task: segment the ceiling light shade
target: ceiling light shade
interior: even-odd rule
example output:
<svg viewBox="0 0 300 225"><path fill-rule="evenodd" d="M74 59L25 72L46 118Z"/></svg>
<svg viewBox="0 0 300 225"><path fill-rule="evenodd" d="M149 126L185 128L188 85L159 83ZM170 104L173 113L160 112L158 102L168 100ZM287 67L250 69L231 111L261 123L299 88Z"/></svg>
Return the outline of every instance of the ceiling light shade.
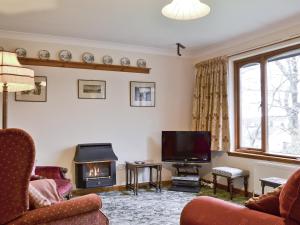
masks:
<svg viewBox="0 0 300 225"><path fill-rule="evenodd" d="M164 7L163 6L162 13L163 15L171 19L180 20L191 20L206 16L210 13L210 7L207 5L203 3L198 0L173 0L172 2Z"/></svg>
<svg viewBox="0 0 300 225"><path fill-rule="evenodd" d="M4 51L0 51L0 92L4 91L3 90L3 86L6 85L7 87L7 91L10 92L15 92L27 90L30 90L34 88L34 71L28 68L23 67L19 62L16 53Z"/></svg>

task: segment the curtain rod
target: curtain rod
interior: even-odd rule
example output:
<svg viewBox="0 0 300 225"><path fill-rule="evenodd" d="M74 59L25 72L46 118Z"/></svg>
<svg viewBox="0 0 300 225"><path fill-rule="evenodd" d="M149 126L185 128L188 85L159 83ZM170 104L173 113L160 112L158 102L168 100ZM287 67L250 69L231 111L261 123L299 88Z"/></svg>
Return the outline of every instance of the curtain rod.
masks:
<svg viewBox="0 0 300 225"><path fill-rule="evenodd" d="M240 52L229 55L227 56L230 57L231 57L246 53L257 50L267 47L273 46L273 45L282 43L290 41L296 39L300 38L300 35L296 35L296 36L291 37L283 40L277 41L257 47L246 50L240 51Z"/></svg>

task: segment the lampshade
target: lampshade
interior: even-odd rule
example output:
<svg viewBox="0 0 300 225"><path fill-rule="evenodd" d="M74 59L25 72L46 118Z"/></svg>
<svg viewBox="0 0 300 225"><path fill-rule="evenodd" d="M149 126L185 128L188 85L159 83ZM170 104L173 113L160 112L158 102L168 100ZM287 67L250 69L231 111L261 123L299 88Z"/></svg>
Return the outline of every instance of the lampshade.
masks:
<svg viewBox="0 0 300 225"><path fill-rule="evenodd" d="M207 5L203 3L198 0L173 0L172 2L164 7L163 6L162 13L163 15L171 19L180 20L191 20L199 18L208 15L210 11L210 7Z"/></svg>
<svg viewBox="0 0 300 225"><path fill-rule="evenodd" d="M19 62L16 53L4 51L0 51L0 92L3 92L3 88L4 84L8 84L7 85L8 92L15 92L27 90L30 90L34 88L34 71L28 68L23 67Z"/></svg>

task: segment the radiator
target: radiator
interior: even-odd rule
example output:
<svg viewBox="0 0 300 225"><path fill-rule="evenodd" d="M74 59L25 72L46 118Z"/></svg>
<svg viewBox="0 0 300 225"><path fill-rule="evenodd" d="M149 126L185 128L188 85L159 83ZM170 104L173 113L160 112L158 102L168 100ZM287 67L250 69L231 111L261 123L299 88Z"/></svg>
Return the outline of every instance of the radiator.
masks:
<svg viewBox="0 0 300 225"><path fill-rule="evenodd" d="M290 165L278 163L266 162L256 162L254 166L254 176L253 174L254 182L254 193L259 194L261 194L261 184L259 180L260 178L271 177L277 177L287 179L293 172L299 168L298 166L294 165ZM270 189L266 187L265 191L268 191L272 189Z"/></svg>

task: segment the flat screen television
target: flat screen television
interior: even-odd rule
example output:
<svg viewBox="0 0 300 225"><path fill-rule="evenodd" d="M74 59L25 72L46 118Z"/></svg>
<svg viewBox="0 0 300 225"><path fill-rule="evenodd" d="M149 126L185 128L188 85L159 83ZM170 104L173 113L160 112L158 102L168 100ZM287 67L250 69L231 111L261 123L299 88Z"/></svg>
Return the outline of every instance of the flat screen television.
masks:
<svg viewBox="0 0 300 225"><path fill-rule="evenodd" d="M202 131L162 131L162 161L169 162L211 162L211 136L210 132Z"/></svg>

